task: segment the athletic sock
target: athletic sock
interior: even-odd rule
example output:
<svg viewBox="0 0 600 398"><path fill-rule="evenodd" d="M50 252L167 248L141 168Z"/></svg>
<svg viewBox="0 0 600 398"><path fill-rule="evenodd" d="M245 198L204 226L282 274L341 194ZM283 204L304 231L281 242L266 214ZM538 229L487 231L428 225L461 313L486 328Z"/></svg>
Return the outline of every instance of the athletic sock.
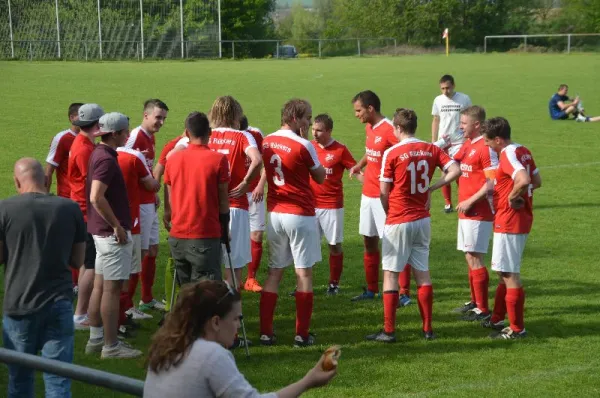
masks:
<svg viewBox="0 0 600 398"><path fill-rule="evenodd" d="M136 274L130 274L130 276L128 284L128 293L132 300L135 295L139 279L139 273L134 273Z"/></svg>
<svg viewBox="0 0 600 398"><path fill-rule="evenodd" d="M296 305L296 335L300 336L304 339L308 338L313 308L314 295L313 292L303 292L297 291L295 295Z"/></svg>
<svg viewBox="0 0 600 398"><path fill-rule="evenodd" d="M156 257L152 257L148 255L143 258L142 265L142 270L141 274L142 284L142 301L147 304L153 300L152 287L153 286L156 268Z"/></svg>
<svg viewBox="0 0 600 398"><path fill-rule="evenodd" d="M173 293L173 285L174 269L175 267L173 258L169 257L165 269L164 281L165 295L166 304L165 305L165 311L170 311L171 297Z"/></svg>
<svg viewBox="0 0 600 398"><path fill-rule="evenodd" d="M248 278L256 278L256 274L261 262L263 250L262 242L258 242L251 240L251 249L252 259L248 267Z"/></svg>
<svg viewBox="0 0 600 398"><path fill-rule="evenodd" d="M364 266L366 278L367 286L368 290L374 293L379 293L379 271L380 255L379 251L375 252L364 252Z"/></svg>
<svg viewBox="0 0 600 398"><path fill-rule="evenodd" d="M330 273L329 284L339 285L339 283L343 269L343 252L337 255L330 254L329 259Z"/></svg>
<svg viewBox="0 0 600 398"><path fill-rule="evenodd" d="M383 291L384 315L384 331L389 334L390 334L395 332L396 314L397 307L399 300L399 291Z"/></svg>
<svg viewBox="0 0 600 398"><path fill-rule="evenodd" d="M72 282L73 286L78 286L79 270L78 268L71 268Z"/></svg>
<svg viewBox="0 0 600 398"><path fill-rule="evenodd" d="M409 296L410 296L411 267L410 264L406 264L402 272L399 273L398 281L400 290L399 294L403 294Z"/></svg>
<svg viewBox="0 0 600 398"><path fill-rule="evenodd" d="M505 284L499 283L496 290L494 306L492 315L491 320L492 323L497 323L505 320L507 308L506 303L506 297L507 289Z"/></svg>
<svg viewBox="0 0 600 398"><path fill-rule="evenodd" d="M475 300L478 309L485 313L489 313L489 307L488 309L489 301L488 303L489 276L487 268L483 267L471 271L472 279L472 287L473 285L476 300Z"/></svg>
<svg viewBox="0 0 600 398"><path fill-rule="evenodd" d="M423 331L429 332L433 330L431 325L432 319L433 295L433 289L431 285L423 285L417 287L418 300L418 304L423 324Z"/></svg>
<svg viewBox="0 0 600 398"><path fill-rule="evenodd" d="M124 313L131 307L128 307L129 299L129 297L128 292L121 291L120 293L119 302L119 311L118 326L123 326L128 316Z"/></svg>
<svg viewBox="0 0 600 398"><path fill-rule="evenodd" d="M524 321L523 316L525 296L524 291L522 287L518 288L506 288L506 309L508 314L508 318L510 323L510 327L513 331L518 333L524 330Z"/></svg>
<svg viewBox="0 0 600 398"><path fill-rule="evenodd" d="M90 326L90 340L94 340L103 339L104 337L104 331L103 326L98 327Z"/></svg>
<svg viewBox="0 0 600 398"><path fill-rule="evenodd" d="M262 335L273 336L273 323L274 313L276 306L278 297L278 293L268 292L263 290L261 293L260 302L260 334Z"/></svg>
<svg viewBox="0 0 600 398"><path fill-rule="evenodd" d="M450 205L452 204L451 193L451 186L449 183L441 188L444 199L446 205Z"/></svg>
<svg viewBox="0 0 600 398"><path fill-rule="evenodd" d="M477 300L476 299L475 289L473 281L473 272L470 267L468 268L469 274L469 281L471 297L471 301L472 303L476 303Z"/></svg>

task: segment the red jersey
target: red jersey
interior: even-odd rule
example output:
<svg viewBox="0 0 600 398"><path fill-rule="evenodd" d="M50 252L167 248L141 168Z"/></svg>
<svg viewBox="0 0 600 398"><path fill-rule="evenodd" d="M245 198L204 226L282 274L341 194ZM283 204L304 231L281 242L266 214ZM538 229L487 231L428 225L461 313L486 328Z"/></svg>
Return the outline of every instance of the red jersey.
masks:
<svg viewBox="0 0 600 398"><path fill-rule="evenodd" d="M314 197L310 185L310 170L318 168L320 164L315 149L310 142L290 130L280 130L265 137L263 143L263 160L268 182L267 207L268 212L274 212L308 216L315 216L315 206Z"/></svg>
<svg viewBox="0 0 600 398"><path fill-rule="evenodd" d="M256 148L256 143L251 133L227 128L216 128L212 130L208 146L212 150L226 155L229 165L230 175L229 190L231 190L239 185L243 180L247 174L246 161L246 153L251 148ZM245 194L238 198L229 198L230 207L248 210L249 206L247 197Z"/></svg>
<svg viewBox="0 0 600 398"><path fill-rule="evenodd" d="M221 234L221 226L219 220L219 208L218 185L229 181L229 172L227 159L225 155L212 151L205 145L190 144L186 150L176 152L170 157L165 169L165 184L170 185L170 196L172 213L170 237L182 239L196 239L219 238Z"/></svg>
<svg viewBox="0 0 600 398"><path fill-rule="evenodd" d="M461 202L468 199L478 192L486 182L486 172L495 170L498 166L498 158L496 152L486 146L482 136L480 136L473 140L468 139L454 156L454 160L460 162L461 173L458 186L458 200ZM494 215L488 201L484 198L474 204L467 214L459 212L458 218L492 222L494 218Z"/></svg>
<svg viewBox="0 0 600 398"><path fill-rule="evenodd" d="M168 155L170 151L174 149L176 145L182 137L178 136L171 140L166 143L163 148L160 154L158 162L160 164L164 167L166 165L167 159L167 155Z"/></svg>
<svg viewBox="0 0 600 398"><path fill-rule="evenodd" d="M246 131L250 133L253 137L256 143L257 147L262 155L262 143L264 138L262 133L260 129L253 127L249 127ZM257 187L260 180L260 174L250 184L248 192L252 192ZM251 163L250 158L246 157L246 170L248 170Z"/></svg>
<svg viewBox="0 0 600 398"><path fill-rule="evenodd" d="M386 150L384 154L380 181L393 184L389 197L389 208L385 224L398 224L410 222L429 217L430 213L426 206L429 194L429 186L436 167L445 170L454 162L443 150L431 143L425 142L415 138L408 138Z"/></svg>
<svg viewBox="0 0 600 398"><path fill-rule="evenodd" d="M390 120L384 118L380 122L373 126L366 124L366 146L365 144L367 165L364 173L363 194L368 197L376 198L380 198L380 189L379 180L382 163L382 157L384 152L392 146L398 143L398 141L394 134L394 128Z"/></svg>
<svg viewBox="0 0 600 398"><path fill-rule="evenodd" d="M324 167L326 172L326 176L323 184L318 184L311 178L310 182L313 193L315 197L315 207L321 209L334 209L343 208L344 204L343 187L342 180L345 170L349 169L357 163L346 146L334 140L331 143L323 147L315 141L311 142L316 151L319 161Z"/></svg>
<svg viewBox="0 0 600 398"><path fill-rule="evenodd" d="M70 150L68 162L68 178L71 190L70 194L70 198L78 204L83 214L85 223L87 221L87 209L86 182L88 171L88 166L91 155L95 148L95 144L82 134L78 134L74 140Z"/></svg>
<svg viewBox="0 0 600 398"><path fill-rule="evenodd" d="M147 132L140 126L131 131L129 138L124 146L126 148L137 150L143 154L146 160L147 166L149 170L153 170L153 166L155 157L155 139L154 135ZM145 190L141 192L140 201L141 204L155 204L156 193Z"/></svg>
<svg viewBox="0 0 600 398"><path fill-rule="evenodd" d="M526 147L513 143L504 148L501 152L499 158L499 165L495 175L494 200L494 205L496 212L494 223L494 232L502 233L521 234L526 234L530 232L533 221L532 205L533 193L531 186L522 196L525 201L525 205L519 210L511 209L508 198L514 186L513 179L519 170L525 170L531 178L539 172L534 161L531 153Z"/></svg>
<svg viewBox="0 0 600 398"><path fill-rule="evenodd" d="M70 198L70 192L71 190L68 178L68 164L69 152L77 134L69 129L56 134L51 143L46 162L56 168L57 195L66 198Z"/></svg>
<svg viewBox="0 0 600 398"><path fill-rule="evenodd" d="M152 175L147 166L146 160L141 152L123 147L117 148L118 155L117 159L123 175L126 187L132 221L131 235L140 234L140 193L146 189L142 185L141 180Z"/></svg>

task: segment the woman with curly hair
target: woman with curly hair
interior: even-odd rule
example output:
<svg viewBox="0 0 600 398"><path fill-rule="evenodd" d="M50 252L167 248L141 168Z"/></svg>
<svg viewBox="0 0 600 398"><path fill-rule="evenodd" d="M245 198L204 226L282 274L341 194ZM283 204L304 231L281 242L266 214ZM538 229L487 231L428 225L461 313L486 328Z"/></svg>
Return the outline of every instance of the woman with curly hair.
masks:
<svg viewBox="0 0 600 398"><path fill-rule="evenodd" d="M233 355L227 348L233 344L242 317L240 295L225 282L219 281L201 281L184 286L172 311L167 317L164 324L153 337L148 357L149 367L145 383L144 398L159 397L184 398L191 397L276 397L283 398L299 396L308 389L325 385L336 375L336 369L327 372L322 370L323 356L319 361L303 378L275 393L261 394L251 386L237 368Z"/></svg>

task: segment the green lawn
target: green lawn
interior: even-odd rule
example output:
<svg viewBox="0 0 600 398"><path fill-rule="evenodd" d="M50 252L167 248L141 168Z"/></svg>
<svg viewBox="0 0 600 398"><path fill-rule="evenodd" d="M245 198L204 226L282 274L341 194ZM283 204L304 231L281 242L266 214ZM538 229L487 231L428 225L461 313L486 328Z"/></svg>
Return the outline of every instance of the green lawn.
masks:
<svg viewBox="0 0 600 398"><path fill-rule="evenodd" d="M120 111L130 116L134 125L140 121L142 101L153 96L163 99L172 110L158 138L159 146L182 131L184 118L193 109L207 112L216 95L231 94L240 100L251 123L267 133L277 130L281 105L292 96L310 99L314 113L329 112L335 121L334 135L360 157L364 148L364 127L354 118L350 100L359 90L372 89L381 96L384 114L391 116L397 106L414 108L421 119L417 135L427 141L430 137L430 111L441 74L454 74L458 90L468 93L475 104L483 105L491 116L505 116L511 122L515 141L530 147L543 177L543 187L535 193L535 223L525 253L522 276L527 294L525 320L529 337L521 342L490 341L480 325L461 322L450 310L468 299L467 271L463 255L456 251L456 214L443 215L441 193L434 196L432 219L431 269L434 288L434 327L439 339L426 343L420 336L420 319L416 304L398 311L398 344L385 346L363 342L364 336L382 327L382 303L352 304L349 299L363 286L362 240L358 233L360 184L346 179L345 271L342 277L342 294L331 299L323 295L329 272L326 260L316 266L315 301L312 329L317 335L317 346L307 349L293 349L295 303L286 293L295 286L291 269L284 281L275 319L280 344L272 348L252 347L250 359L236 351L237 364L252 384L263 391L275 390L301 377L326 346L336 343L344 347L338 376L327 389L310 392L307 396L325 395L338 397L449 396L594 396L600 394L600 306L600 261L597 253L600 187L597 183L600 123L551 122L546 105L559 83L569 83L572 94L579 93L590 113L600 113L599 55L517 55L503 54L372 58L175 62L139 63L44 63L0 62L0 91L4 99L0 113L0 198L13 195L12 164L24 155L44 159L52 136L67 126L66 110L70 101L97 102L107 111ZM103 361L83 354L88 333L76 332L75 363L141 379L145 377L144 359L130 361ZM244 311L249 337L258 342L258 294L244 294ZM74 396L103 397L120 395L79 383L73 383ZM157 323L149 320L131 344L145 350ZM164 269L168 250L163 230L158 270ZM0 368L0 397L6 389L7 373L4 367ZM154 294L161 298L163 278L159 270ZM259 278L264 280L266 267L263 260ZM490 298L496 287L492 276ZM43 395L40 377L37 390Z"/></svg>

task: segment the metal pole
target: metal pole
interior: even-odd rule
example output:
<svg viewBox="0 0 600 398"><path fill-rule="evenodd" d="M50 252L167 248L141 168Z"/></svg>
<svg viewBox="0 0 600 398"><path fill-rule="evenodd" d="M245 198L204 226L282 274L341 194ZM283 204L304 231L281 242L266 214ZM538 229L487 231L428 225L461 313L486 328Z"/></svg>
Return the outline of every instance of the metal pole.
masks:
<svg viewBox="0 0 600 398"><path fill-rule="evenodd" d="M99 44L99 56L101 61L103 57L102 50L102 42L101 23L101 17L100 0L97 0L98 21Z"/></svg>
<svg viewBox="0 0 600 398"><path fill-rule="evenodd" d="M487 51L487 37L488 36L484 37L484 53L488 52Z"/></svg>
<svg viewBox="0 0 600 398"><path fill-rule="evenodd" d="M58 57L60 60L61 56L61 50L60 31L59 17L58 6L58 0L55 0L56 21L57 33L57 45Z"/></svg>
<svg viewBox="0 0 600 398"><path fill-rule="evenodd" d="M397 47L397 39L394 39L394 48L396 51Z"/></svg>
<svg viewBox="0 0 600 398"><path fill-rule="evenodd" d="M180 24L181 50L181 57L183 60L184 56L184 29L183 10L183 0L180 0Z"/></svg>
<svg viewBox="0 0 600 398"><path fill-rule="evenodd" d="M568 37L567 44L567 54L570 54L571 44L571 34L568 34L567 39Z"/></svg>
<svg viewBox="0 0 600 398"><path fill-rule="evenodd" d="M140 0L140 23L141 43L141 58L143 61L144 57L144 32L143 25L144 27L143 12L143 0Z"/></svg>
<svg viewBox="0 0 600 398"><path fill-rule="evenodd" d="M0 348L0 362L15 364L25 367L85 382L136 396L143 396L144 381L142 381L82 366L23 353L10 350L4 348Z"/></svg>
<svg viewBox="0 0 600 398"><path fill-rule="evenodd" d="M221 0L218 0L218 31L219 51L219 58L222 58L222 42L221 44L222 37L221 18Z"/></svg>
<svg viewBox="0 0 600 398"><path fill-rule="evenodd" d="M527 52L527 36L524 36L524 51Z"/></svg>
<svg viewBox="0 0 600 398"><path fill-rule="evenodd" d="M33 42L29 41L29 47L30 61L32 61L33 60L33 56L32 43Z"/></svg>
<svg viewBox="0 0 600 398"><path fill-rule="evenodd" d="M85 56L86 63L88 60L88 49L87 42L84 42Z"/></svg>
<svg viewBox="0 0 600 398"><path fill-rule="evenodd" d="M358 52L358 56L361 56L361 52L360 39L357 39L357 46Z"/></svg>
<svg viewBox="0 0 600 398"><path fill-rule="evenodd" d="M276 57L279 58L279 42L276 42Z"/></svg>
<svg viewBox="0 0 600 398"><path fill-rule="evenodd" d="M14 49L13 34L12 25L12 21L11 4L10 0L8 0L9 21L9 23L10 41L11 47L11 58L15 58Z"/></svg>
<svg viewBox="0 0 600 398"><path fill-rule="evenodd" d="M318 42L318 50L319 58L323 57L322 56L322 43L320 39Z"/></svg>
<svg viewBox="0 0 600 398"><path fill-rule="evenodd" d="M234 47L235 43L234 41L231 42L232 46L232 59L235 59L235 51Z"/></svg>

